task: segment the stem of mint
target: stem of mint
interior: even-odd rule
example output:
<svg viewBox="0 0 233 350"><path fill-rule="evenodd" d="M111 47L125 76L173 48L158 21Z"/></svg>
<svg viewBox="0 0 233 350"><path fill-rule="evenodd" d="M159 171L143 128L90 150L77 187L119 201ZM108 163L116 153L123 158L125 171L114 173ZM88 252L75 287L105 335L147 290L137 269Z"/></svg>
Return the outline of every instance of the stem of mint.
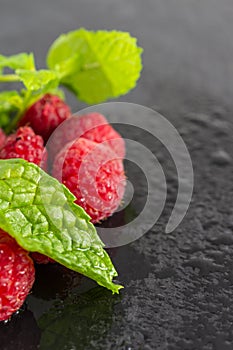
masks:
<svg viewBox="0 0 233 350"><path fill-rule="evenodd" d="M0 75L0 82L6 83L11 82L19 82L20 80L18 76L14 74L10 74L8 75Z"/></svg>

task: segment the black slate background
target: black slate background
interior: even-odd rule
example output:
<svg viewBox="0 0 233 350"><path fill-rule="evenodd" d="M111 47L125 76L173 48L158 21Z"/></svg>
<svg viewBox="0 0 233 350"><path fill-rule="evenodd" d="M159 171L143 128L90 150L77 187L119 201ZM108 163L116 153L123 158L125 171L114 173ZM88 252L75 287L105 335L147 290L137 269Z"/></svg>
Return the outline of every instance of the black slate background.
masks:
<svg viewBox="0 0 233 350"><path fill-rule="evenodd" d="M111 252L122 282L126 286L120 297L114 297L101 288L91 289L94 285L85 280L79 287L79 277L56 266L37 269L37 283L25 306L25 311L18 314L9 324L0 326L0 349L47 349L51 350L76 349L182 349L227 350L233 348L233 210L232 205L233 185L232 181L233 161L232 145L233 77L233 2L229 0L114 0L73 0L59 1L0 0L0 52L10 54L22 51L35 51L38 65L43 68L45 55L50 44L60 33L82 26L92 29L102 28L127 30L140 39L139 43L144 49L144 68L141 79L136 89L119 100L133 102L158 109L176 126L186 142L192 158L195 177L194 195L187 215L179 227L172 234L164 234L164 228L176 197L177 185L174 165L164 150L160 150L160 159L168 180L168 197L166 207L157 225L140 240ZM70 97L68 97L75 112L84 106ZM150 148L156 155L158 145L151 141ZM133 129L130 136L134 137Z"/></svg>

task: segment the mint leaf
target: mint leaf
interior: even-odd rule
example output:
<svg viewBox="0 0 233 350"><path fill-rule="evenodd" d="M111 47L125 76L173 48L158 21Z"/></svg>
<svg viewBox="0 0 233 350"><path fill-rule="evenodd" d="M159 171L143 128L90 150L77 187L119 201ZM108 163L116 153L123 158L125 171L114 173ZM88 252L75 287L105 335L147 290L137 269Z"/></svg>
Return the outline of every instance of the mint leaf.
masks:
<svg viewBox="0 0 233 350"><path fill-rule="evenodd" d="M15 109L21 108L23 103L22 101L22 97L20 95L17 91L5 91L0 93L0 112L7 112L12 110Z"/></svg>
<svg viewBox="0 0 233 350"><path fill-rule="evenodd" d="M42 70L34 71L17 69L16 72L20 79L28 90L33 91L41 91L46 92L49 90L54 89L58 86L59 82L57 74L55 72L47 70Z"/></svg>
<svg viewBox="0 0 233 350"><path fill-rule="evenodd" d="M21 159L11 159L7 160L0 160L0 227L14 237L23 248L29 251L36 251L46 255L65 266L73 270L81 273L94 280L99 284L109 289L114 293L117 293L122 286L116 285L112 282L113 277L117 275L116 271L109 257L103 248L103 244L97 234L94 226L90 223L90 219L83 209L74 203L75 198L64 185L60 184L57 180L47 174L35 165Z"/></svg>
<svg viewBox="0 0 233 350"><path fill-rule="evenodd" d="M16 55L8 56L0 55L0 72L3 68L7 67L13 70L20 69L22 69L35 70L34 57L32 53L29 54L25 53L21 53Z"/></svg>
<svg viewBox="0 0 233 350"><path fill-rule="evenodd" d="M6 127L10 120L10 117L12 113L17 111L18 110L23 107L23 102L22 98L18 92L16 91L5 91L0 93L0 127Z"/></svg>
<svg viewBox="0 0 233 350"><path fill-rule="evenodd" d="M0 127L4 129L8 124L10 120L10 117L8 113L2 112L0 110Z"/></svg>
<svg viewBox="0 0 233 350"><path fill-rule="evenodd" d="M76 94L78 98L88 103L97 103L102 102L110 98L117 97L127 92L131 89L135 87L136 82L139 77L142 66L141 61L141 55L142 49L137 46L137 42L135 38L131 37L129 33L117 31L88 31L82 28L62 35L54 42L50 49L47 58L48 67L57 71L61 78L61 82L69 88Z"/></svg>

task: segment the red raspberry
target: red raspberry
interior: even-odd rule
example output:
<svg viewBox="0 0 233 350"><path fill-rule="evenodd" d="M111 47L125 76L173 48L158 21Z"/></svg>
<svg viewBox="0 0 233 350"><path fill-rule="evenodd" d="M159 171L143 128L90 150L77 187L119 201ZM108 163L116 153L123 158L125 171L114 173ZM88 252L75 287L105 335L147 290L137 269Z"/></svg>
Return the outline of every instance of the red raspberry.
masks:
<svg viewBox="0 0 233 350"><path fill-rule="evenodd" d="M2 148L6 140L6 135L2 129L0 127L0 150Z"/></svg>
<svg viewBox="0 0 233 350"><path fill-rule="evenodd" d="M58 125L71 116L71 112L69 106L61 99L57 96L49 94L47 94L37 101L27 110L22 118L19 123L19 126L23 126L26 125L31 126L35 133L42 136L45 142L46 142L52 133Z"/></svg>
<svg viewBox="0 0 233 350"><path fill-rule="evenodd" d="M67 144L56 157L53 168L53 174L57 179L62 181L77 198L76 203L84 208L91 217L93 224L113 214L121 202L124 193L125 179L123 161L117 157L115 153L106 145L102 144L98 144L92 141L83 138L79 138L74 142Z"/></svg>
<svg viewBox="0 0 233 350"><path fill-rule="evenodd" d="M0 159L22 158L46 169L47 153L46 149L44 148L44 144L43 140L41 136L35 134L33 130L29 127L22 127L17 130L15 134L8 136L6 141L3 147L0 151Z"/></svg>
<svg viewBox="0 0 233 350"><path fill-rule="evenodd" d="M61 149L69 142L73 141L80 137L85 138L98 143L104 143L108 145L119 157L123 159L125 155L125 144L123 139L117 131L109 124L104 116L98 113L89 113L89 114L78 116L74 116L66 121L61 127L57 129L49 144L49 153L52 159L56 156Z"/></svg>
<svg viewBox="0 0 233 350"><path fill-rule="evenodd" d="M35 271L33 262L26 251L19 246L16 241L5 232L0 229L0 321L6 320L16 311L20 308L31 289L35 278Z"/></svg>
<svg viewBox="0 0 233 350"><path fill-rule="evenodd" d="M39 253L38 252L34 252L30 254L33 260L38 264L42 264L55 263L55 261L47 256Z"/></svg>

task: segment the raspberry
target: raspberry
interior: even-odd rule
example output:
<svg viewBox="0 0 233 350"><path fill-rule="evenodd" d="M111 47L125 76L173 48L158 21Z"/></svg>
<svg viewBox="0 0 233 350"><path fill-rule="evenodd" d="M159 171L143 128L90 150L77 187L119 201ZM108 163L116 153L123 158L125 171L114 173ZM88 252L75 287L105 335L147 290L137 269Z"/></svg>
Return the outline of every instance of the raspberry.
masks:
<svg viewBox="0 0 233 350"><path fill-rule="evenodd" d="M2 148L6 140L6 136L3 130L0 128L0 150Z"/></svg>
<svg viewBox="0 0 233 350"><path fill-rule="evenodd" d="M71 112L69 106L61 99L57 96L49 94L47 94L37 101L27 110L22 118L19 123L19 126L23 126L26 125L31 126L35 133L42 136L45 142L46 142L52 133L58 125L71 116Z"/></svg>
<svg viewBox="0 0 233 350"><path fill-rule="evenodd" d="M0 159L21 158L40 166L46 169L47 153L46 149L44 148L44 144L43 140L41 136L35 134L33 130L29 127L22 127L17 130L15 134L11 134L11 135L7 137L6 141L3 147L0 151Z"/></svg>
<svg viewBox="0 0 233 350"><path fill-rule="evenodd" d="M36 252L34 252L30 254L33 260L38 264L42 264L55 263L55 261L47 256Z"/></svg>
<svg viewBox="0 0 233 350"><path fill-rule="evenodd" d="M85 115L79 116L75 116L66 121L61 127L57 129L55 134L50 143L49 148L49 153L52 159L57 155L60 150L64 147L66 143L73 141L80 137L85 138L98 143L104 143L108 145L119 157L123 159L125 155L125 144L123 139L117 131L109 124L104 116L98 113L90 113Z"/></svg>
<svg viewBox="0 0 233 350"><path fill-rule="evenodd" d="M93 224L109 216L116 210L120 203L124 194L125 180L123 161L117 157L115 153L106 145L97 143L83 138L79 138L74 142L67 144L59 153L55 159L53 167L53 176L62 181L77 198L76 203L84 208L91 217Z"/></svg>
<svg viewBox="0 0 233 350"><path fill-rule="evenodd" d="M34 282L35 275L35 271L33 262L26 251L19 246L16 241L5 232L0 229L0 321L6 320L17 310L21 307L24 301L28 294L31 289Z"/></svg>

